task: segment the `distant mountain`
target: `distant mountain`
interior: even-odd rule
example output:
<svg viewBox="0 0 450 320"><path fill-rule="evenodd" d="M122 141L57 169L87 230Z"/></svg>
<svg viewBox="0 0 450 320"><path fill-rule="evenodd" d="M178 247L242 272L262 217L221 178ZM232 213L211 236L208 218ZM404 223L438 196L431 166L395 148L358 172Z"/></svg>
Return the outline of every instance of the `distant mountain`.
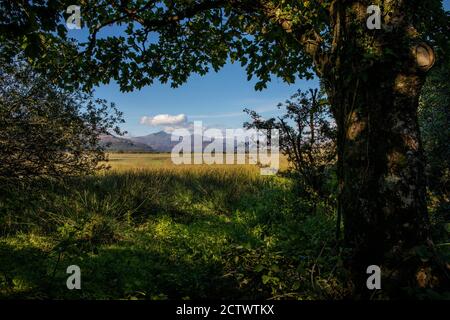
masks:
<svg viewBox="0 0 450 320"><path fill-rule="evenodd" d="M155 151L151 147L146 144L132 141L130 139L118 137L111 135L102 135L100 138L100 145L105 147L106 151L112 151L135 152L150 152Z"/></svg>
<svg viewBox="0 0 450 320"><path fill-rule="evenodd" d="M133 151L125 148L128 146L127 142L135 144L135 148L139 148L143 149L145 147L150 148L150 151L159 152L171 152L172 150L181 140L177 141L171 141L171 134L167 133L163 131L159 131L161 132L154 133L144 136L135 137L119 138L108 135L109 139L115 138L114 142L112 146L114 150ZM202 143L204 148L212 142L210 141L206 141ZM223 150L226 151L226 141L224 138L223 143ZM194 137L192 134L191 137L192 149L194 144ZM248 146L248 142L244 145ZM237 149L235 146L235 150Z"/></svg>
<svg viewBox="0 0 450 320"><path fill-rule="evenodd" d="M144 136L137 137L133 137L127 138L136 143L144 144L150 147L154 150L158 152L170 152L174 146L178 144L177 140L173 142L171 140L171 135L163 131L159 131L161 132L154 133Z"/></svg>
<svg viewBox="0 0 450 320"><path fill-rule="evenodd" d="M128 138L134 142L141 143L145 144L149 146L154 150L158 152L171 152L174 146L175 146L182 140L175 141L171 141L171 134L162 131L155 133L140 137L136 137ZM203 149L211 143L211 141L205 141L202 143ZM193 151L194 141L194 135L191 135L191 139L192 149ZM223 139L223 150L226 151L226 141L227 140ZM198 139L202 139L202 137L198 137Z"/></svg>

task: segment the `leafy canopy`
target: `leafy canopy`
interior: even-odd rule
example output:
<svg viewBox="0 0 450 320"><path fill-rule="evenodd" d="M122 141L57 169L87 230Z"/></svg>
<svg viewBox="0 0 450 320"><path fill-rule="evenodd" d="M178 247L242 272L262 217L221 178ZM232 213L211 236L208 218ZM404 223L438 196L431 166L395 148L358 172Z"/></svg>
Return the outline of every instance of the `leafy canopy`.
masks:
<svg viewBox="0 0 450 320"><path fill-rule="evenodd" d="M337 30L336 11L339 6L353 7L357 3L365 8L371 4L381 5L384 17L400 15L406 16L424 38L433 44L444 43L449 38L449 15L443 13L441 0L378 1L306 0L104 0L97 1L85 0L79 1L82 22L88 33L88 38L84 40L69 39L65 24L67 7L74 2L70 0L36 0L32 1L5 1L0 4L0 39L2 55L11 57L23 51L37 69L61 80L67 85L83 84L85 90L114 79L120 84L121 90L126 91L152 84L155 80L177 86L185 82L191 73L204 74L212 70L218 71L228 60L239 62L246 68L249 79L255 76L260 80L255 87L262 90L274 75L291 84L297 77L306 78L312 77L315 72L320 75L324 62L333 61L333 57L340 45ZM365 31L365 18L358 21L358 27Z"/></svg>

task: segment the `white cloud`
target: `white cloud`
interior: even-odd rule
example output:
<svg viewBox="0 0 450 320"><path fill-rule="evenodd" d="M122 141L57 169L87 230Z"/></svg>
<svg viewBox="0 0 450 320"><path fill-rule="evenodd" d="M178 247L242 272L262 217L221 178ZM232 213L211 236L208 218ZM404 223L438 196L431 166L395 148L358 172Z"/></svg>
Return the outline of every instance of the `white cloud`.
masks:
<svg viewBox="0 0 450 320"><path fill-rule="evenodd" d="M143 116L140 121L141 124L143 124L151 126L159 126L163 127L170 126L182 126L187 123L187 116L184 114L174 115L164 114L160 114L152 117L150 116Z"/></svg>

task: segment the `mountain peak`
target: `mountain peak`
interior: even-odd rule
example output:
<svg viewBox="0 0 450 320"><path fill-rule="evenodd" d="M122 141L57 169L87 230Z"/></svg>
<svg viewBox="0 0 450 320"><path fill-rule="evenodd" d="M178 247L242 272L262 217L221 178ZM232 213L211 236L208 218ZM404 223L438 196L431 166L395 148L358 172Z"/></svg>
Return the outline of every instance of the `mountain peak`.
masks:
<svg viewBox="0 0 450 320"><path fill-rule="evenodd" d="M170 134L164 131L158 131L160 132L153 133L153 135L160 136L165 136L170 135Z"/></svg>
<svg viewBox="0 0 450 320"><path fill-rule="evenodd" d="M133 141L124 137L118 137L111 134L106 135L102 135L98 138L100 138L100 145L104 147L108 151L112 151L145 152L150 152L155 151L151 147L146 144Z"/></svg>

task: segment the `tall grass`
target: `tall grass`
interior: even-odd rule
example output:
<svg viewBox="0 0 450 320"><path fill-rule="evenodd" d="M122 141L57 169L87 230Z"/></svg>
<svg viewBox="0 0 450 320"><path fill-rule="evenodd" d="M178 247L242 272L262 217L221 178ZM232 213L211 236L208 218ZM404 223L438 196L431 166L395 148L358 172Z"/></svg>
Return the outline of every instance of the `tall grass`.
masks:
<svg viewBox="0 0 450 320"><path fill-rule="evenodd" d="M67 179L61 183L42 181L26 192L19 187L6 189L0 203L0 297L50 298L92 298L96 299L121 298L163 299L170 298L321 298L340 295L335 274L340 257L331 254L334 214L323 204L315 215L309 215L309 204L296 197L294 184L288 179L275 176L264 177L259 175L259 168L254 166L174 166L168 163L168 155L134 155L120 154L112 156L112 169L94 176ZM79 265L82 272L82 290L68 290L65 285L66 267L73 264Z"/></svg>

